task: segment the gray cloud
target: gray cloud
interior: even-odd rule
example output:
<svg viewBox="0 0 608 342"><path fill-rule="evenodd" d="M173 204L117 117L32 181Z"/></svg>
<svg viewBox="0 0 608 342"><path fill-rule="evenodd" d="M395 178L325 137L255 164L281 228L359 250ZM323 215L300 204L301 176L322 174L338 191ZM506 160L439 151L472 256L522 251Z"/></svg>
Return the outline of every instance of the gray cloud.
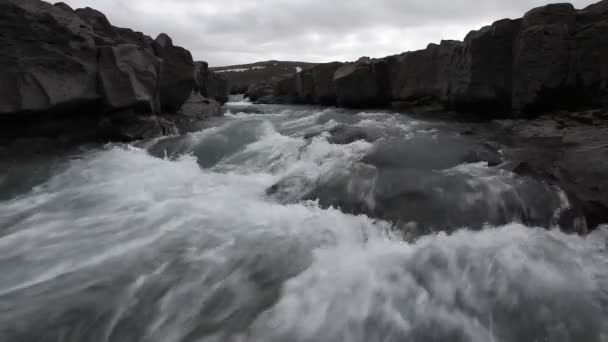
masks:
<svg viewBox="0 0 608 342"><path fill-rule="evenodd" d="M163 32L168 33L176 43L189 49L197 60L206 60L214 66L244 63L273 59L319 62L353 60L361 56L379 57L422 48L430 42L437 42L443 39L462 39L470 30L479 28L499 19L520 17L528 10L554 1L546 0L353 0L348 1L326 0L143 0L63 0L74 8L90 6L104 12L114 25L132 28L153 36ZM573 0L574 5L580 9L596 1L590 0Z"/></svg>

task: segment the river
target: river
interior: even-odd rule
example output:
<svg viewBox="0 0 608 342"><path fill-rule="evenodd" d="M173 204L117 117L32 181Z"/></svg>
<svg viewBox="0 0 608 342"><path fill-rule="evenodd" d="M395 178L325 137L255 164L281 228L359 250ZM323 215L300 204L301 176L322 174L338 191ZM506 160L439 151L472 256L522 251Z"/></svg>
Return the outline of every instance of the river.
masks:
<svg viewBox="0 0 608 342"><path fill-rule="evenodd" d="M0 176L0 341L31 342L341 341L608 342L608 228L603 227L586 236L562 233L557 226L581 224L579 218L563 221L570 206L562 190L541 180L510 173L502 147L487 140L480 123L471 131L470 125L376 111L361 112L330 108L255 105L232 101L225 117L211 120L203 131L130 144L84 145L57 155L14 159Z"/></svg>

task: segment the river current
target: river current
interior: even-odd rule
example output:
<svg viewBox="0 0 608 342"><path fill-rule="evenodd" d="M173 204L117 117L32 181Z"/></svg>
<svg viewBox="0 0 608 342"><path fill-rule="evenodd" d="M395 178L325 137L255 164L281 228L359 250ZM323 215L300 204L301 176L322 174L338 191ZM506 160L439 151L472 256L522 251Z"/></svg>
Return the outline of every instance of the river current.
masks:
<svg viewBox="0 0 608 342"><path fill-rule="evenodd" d="M580 218L564 220L570 204L562 190L540 179L518 176L510 171L502 148L460 124L382 112L289 106L262 106L237 101L228 104L226 117L213 119L203 131L128 144L84 146L57 156L39 156L8 163L0 175L0 342L144 342L270 341L571 342L608 342L608 227L584 236L562 233L559 225L581 225Z"/></svg>

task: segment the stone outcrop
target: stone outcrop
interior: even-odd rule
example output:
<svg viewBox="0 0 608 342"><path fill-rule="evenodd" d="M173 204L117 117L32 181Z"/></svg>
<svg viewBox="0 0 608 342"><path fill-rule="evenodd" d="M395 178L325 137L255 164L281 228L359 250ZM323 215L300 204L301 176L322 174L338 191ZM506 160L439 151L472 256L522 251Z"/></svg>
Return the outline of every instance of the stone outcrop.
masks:
<svg viewBox="0 0 608 342"><path fill-rule="evenodd" d="M194 74L196 87L202 96L210 98L223 103L227 102L228 98L228 84L226 79L222 76L210 70L207 62L194 62L195 67Z"/></svg>
<svg viewBox="0 0 608 342"><path fill-rule="evenodd" d="M160 113L159 92L159 82L161 70L161 61L141 47L131 44L122 44L115 46L104 46L99 49L99 81L101 90L108 108L135 108L138 112L149 113Z"/></svg>
<svg viewBox="0 0 608 342"><path fill-rule="evenodd" d="M533 114L561 109L576 110L608 106L608 0L604 0L579 11L569 4L548 5L531 10L521 19L505 19L468 34L463 41L443 41L439 44L431 44L425 49L374 60L366 58L334 68L336 63L319 65L276 84L274 100L278 102L321 104L336 104L347 107L374 107L391 105L401 107L436 105L440 108L480 114L485 117ZM332 81L328 83L328 77L316 77L315 71L330 70L334 72Z"/></svg>
<svg viewBox="0 0 608 342"><path fill-rule="evenodd" d="M52 4L37 0L7 0L0 2L0 90L0 120L9 135L46 134L52 136L62 128L49 121L64 122L67 116L70 122L86 124L80 131L94 131L96 135L108 132L105 138L113 138L122 130L109 126L124 125L130 133L122 135L125 139L146 136L153 131L160 133L167 131L166 122L155 117L176 115L197 88L194 63L191 55L186 49L174 46L169 36L163 33L155 40L139 32L113 26L102 12L89 8L74 10L64 3ZM199 82L205 85L201 93L222 101L228 96L218 77L209 71L200 76ZM147 133L142 135L134 127L139 122ZM79 129L70 124L69 130Z"/></svg>
<svg viewBox="0 0 608 342"><path fill-rule="evenodd" d="M163 66L161 74L161 82L160 86L161 92L161 106L163 110L171 112L179 110L184 102L189 98L191 92L195 85L194 76L194 62L189 51L181 47L174 46L170 37L163 33L158 36L155 40L156 43L155 48L156 55L163 60Z"/></svg>
<svg viewBox="0 0 608 342"><path fill-rule="evenodd" d="M337 99L336 84L334 80L334 76L336 72L344 64L339 62L333 62L331 63L319 64L308 69L302 71L291 77L280 80L273 85L274 89L273 96L268 96L264 98L270 102L279 103L297 103L306 104L337 105Z"/></svg>
<svg viewBox="0 0 608 342"><path fill-rule="evenodd" d="M339 62L334 62L330 63L322 64L316 66L311 69L313 85L313 101L318 104L323 105L336 105L337 94L336 93L336 86L333 79L335 72L344 64Z"/></svg>
<svg viewBox="0 0 608 342"><path fill-rule="evenodd" d="M0 44L0 92L4 95L0 96L0 115L56 110L94 104L100 102L102 97L97 91L97 52L94 40L96 35L92 28L74 14L70 14L60 7L37 1L22 1L8 0L0 3L0 28L2 44Z"/></svg>
<svg viewBox="0 0 608 342"><path fill-rule="evenodd" d="M462 42L452 41L442 41L440 45L430 44L426 49L402 54L398 56L388 57L390 81L389 95L392 102L398 104L416 105L447 101L450 91L450 83L454 81L453 70L457 63L454 56L463 50Z"/></svg>
<svg viewBox="0 0 608 342"><path fill-rule="evenodd" d="M184 115L190 118L203 119L211 117L216 117L221 116L221 105L217 101L207 98L203 96L198 92L194 91L190 96L187 101L183 104L180 110L180 114Z"/></svg>

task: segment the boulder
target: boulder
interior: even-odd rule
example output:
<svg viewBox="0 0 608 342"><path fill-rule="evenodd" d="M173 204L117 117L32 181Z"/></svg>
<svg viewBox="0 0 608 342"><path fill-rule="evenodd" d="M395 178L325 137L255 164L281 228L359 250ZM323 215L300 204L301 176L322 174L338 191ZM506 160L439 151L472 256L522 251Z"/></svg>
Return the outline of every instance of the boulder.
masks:
<svg viewBox="0 0 608 342"><path fill-rule="evenodd" d="M205 119L211 117L217 117L222 115L221 111L221 107L220 103L212 99L205 98L198 92L194 91L180 109L179 114L184 115L190 118Z"/></svg>
<svg viewBox="0 0 608 342"><path fill-rule="evenodd" d="M99 48L99 72L100 88L107 107L111 109L134 108L137 112L152 113L160 113L160 106L158 94L160 82L161 64L159 60L141 47L131 44L123 44L115 46L107 46Z"/></svg>
<svg viewBox="0 0 608 342"><path fill-rule="evenodd" d="M90 26L73 13L60 6L56 6L36 0L7 0L0 2L0 59L0 103L0 114L17 114L31 112L48 112L60 110L65 111L79 109L85 105L94 105L100 101L100 95L97 91L97 54L94 39L96 35Z"/></svg>
<svg viewBox="0 0 608 342"><path fill-rule="evenodd" d="M156 38L155 51L157 56L162 59L161 81L160 88L160 101L162 110L168 112L177 112L188 99L195 86L194 73L194 62L189 51L181 47L174 46L170 37L163 33Z"/></svg>

